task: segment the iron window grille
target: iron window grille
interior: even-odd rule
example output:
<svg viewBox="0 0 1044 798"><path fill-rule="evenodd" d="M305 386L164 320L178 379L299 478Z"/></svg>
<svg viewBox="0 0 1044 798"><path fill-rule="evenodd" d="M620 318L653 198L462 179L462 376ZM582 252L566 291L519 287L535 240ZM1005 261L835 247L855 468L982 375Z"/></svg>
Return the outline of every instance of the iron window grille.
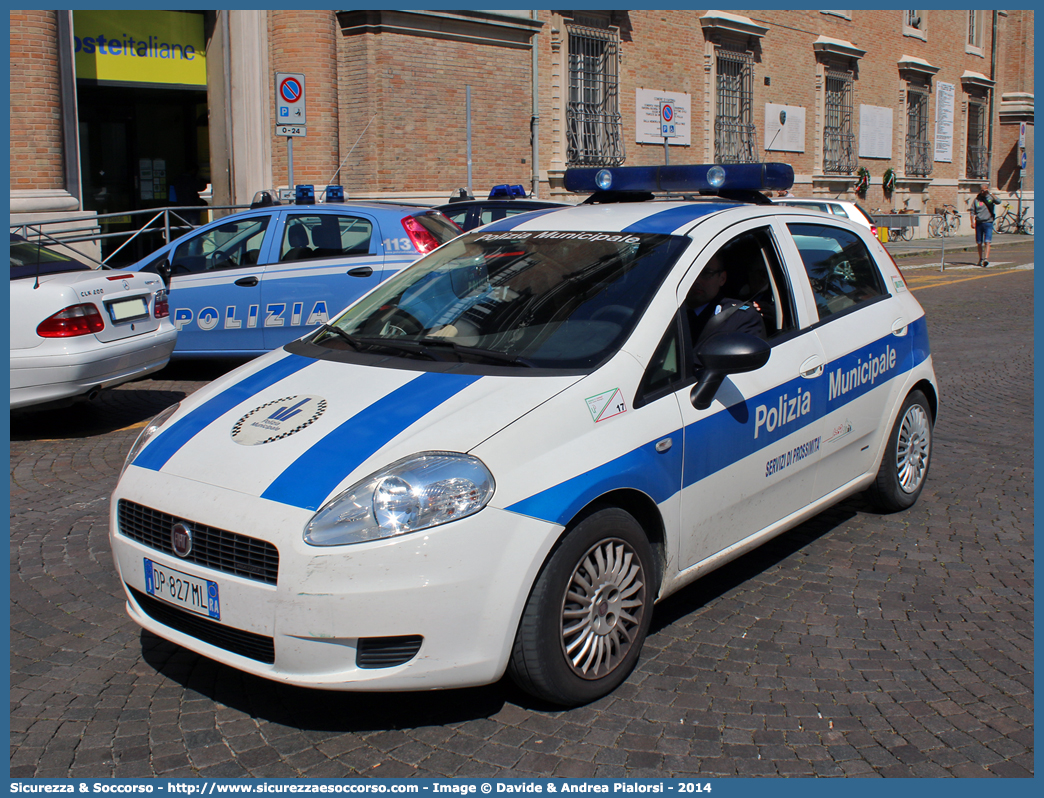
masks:
<svg viewBox="0 0 1044 798"><path fill-rule="evenodd" d="M752 163L757 161L756 131L753 122L753 55L745 51L736 51L718 47L717 52L716 67L715 163Z"/></svg>
<svg viewBox="0 0 1044 798"><path fill-rule="evenodd" d="M617 31L580 26L568 26L569 50L569 98L567 110L567 157L569 165L612 166L623 164L625 158L622 131L622 119L619 109L619 42Z"/></svg>
<svg viewBox="0 0 1044 798"><path fill-rule="evenodd" d="M909 88L907 94L906 174L912 176L929 176L932 170L932 155L930 143L928 139L928 94L926 90Z"/></svg>
<svg viewBox="0 0 1044 798"><path fill-rule="evenodd" d="M966 171L968 179L984 180L988 178L988 150L986 138L987 126L987 118L986 107L984 103L969 100L968 109L968 141L966 167Z"/></svg>
<svg viewBox="0 0 1044 798"><path fill-rule="evenodd" d="M855 168L855 160L853 156L854 136L852 129L854 77L850 71L827 69L826 77L824 143L824 172L828 174L852 174Z"/></svg>

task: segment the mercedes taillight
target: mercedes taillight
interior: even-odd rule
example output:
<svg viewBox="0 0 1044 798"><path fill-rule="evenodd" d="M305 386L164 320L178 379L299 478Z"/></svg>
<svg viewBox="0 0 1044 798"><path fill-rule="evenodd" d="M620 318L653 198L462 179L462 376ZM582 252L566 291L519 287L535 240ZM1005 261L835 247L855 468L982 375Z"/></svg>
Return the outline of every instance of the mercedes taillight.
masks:
<svg viewBox="0 0 1044 798"><path fill-rule="evenodd" d="M154 315L155 319L165 318L169 316L169 308L168 293L166 289L155 292Z"/></svg>
<svg viewBox="0 0 1044 798"><path fill-rule="evenodd" d="M46 338L61 338L74 337L101 332L104 328L104 320L97 307L91 303L87 303L68 307L59 312L54 314L39 324L36 331L39 336Z"/></svg>

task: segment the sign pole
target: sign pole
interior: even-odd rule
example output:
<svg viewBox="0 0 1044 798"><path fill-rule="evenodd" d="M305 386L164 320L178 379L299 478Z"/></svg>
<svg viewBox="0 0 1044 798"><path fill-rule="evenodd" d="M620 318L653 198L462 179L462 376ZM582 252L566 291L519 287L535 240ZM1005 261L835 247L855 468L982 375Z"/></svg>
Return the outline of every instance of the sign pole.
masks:
<svg viewBox="0 0 1044 798"><path fill-rule="evenodd" d="M294 187L293 147L293 137L287 137L288 157L288 178L289 182L288 184L291 191Z"/></svg>
<svg viewBox="0 0 1044 798"><path fill-rule="evenodd" d="M466 155L467 177L467 189L469 196L473 196L472 185L472 145L471 122L471 86L466 84Z"/></svg>

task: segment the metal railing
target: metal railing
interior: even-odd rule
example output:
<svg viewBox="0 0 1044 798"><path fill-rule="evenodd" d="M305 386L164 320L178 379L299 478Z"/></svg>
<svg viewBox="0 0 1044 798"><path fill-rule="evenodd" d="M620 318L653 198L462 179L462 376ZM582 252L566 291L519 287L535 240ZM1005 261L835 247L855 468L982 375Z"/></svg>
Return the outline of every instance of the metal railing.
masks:
<svg viewBox="0 0 1044 798"><path fill-rule="evenodd" d="M572 165L621 165L626 157L622 134L622 119L619 109L619 38L616 29L601 29L572 25L568 27L569 39L569 100L566 111L568 163Z"/></svg>
<svg viewBox="0 0 1044 798"><path fill-rule="evenodd" d="M911 176L926 177L932 173L931 156L931 147L930 142L908 135L906 143L906 175Z"/></svg>
<svg viewBox="0 0 1044 798"><path fill-rule="evenodd" d="M988 162L989 153L988 148L984 146L969 146L968 149L966 166L968 179L977 179L984 180L988 179Z"/></svg>
<svg viewBox="0 0 1044 798"><path fill-rule="evenodd" d="M740 51L718 46L716 64L716 104L714 128L715 144L714 157L715 163L752 163L757 161L756 129L753 123L753 54L745 50Z"/></svg>
<svg viewBox="0 0 1044 798"><path fill-rule="evenodd" d="M179 206L98 214L93 217L72 217L11 224L10 231L27 239L35 239L48 244L68 247L78 243L95 242L126 237L126 241L100 260L77 249L77 253L102 266L108 266L110 261L134 241L149 234L162 234L162 242L153 247L152 252L200 225L186 221L182 214L203 211L238 211L249 209L250 205L228 206ZM124 218L144 215L148 217L139 228L112 232L101 232L105 219Z"/></svg>
<svg viewBox="0 0 1044 798"><path fill-rule="evenodd" d="M826 76L824 142L824 172L828 174L852 174L856 167L856 160L853 156L854 148L854 135L852 131L852 115L853 74L846 70L827 69Z"/></svg>

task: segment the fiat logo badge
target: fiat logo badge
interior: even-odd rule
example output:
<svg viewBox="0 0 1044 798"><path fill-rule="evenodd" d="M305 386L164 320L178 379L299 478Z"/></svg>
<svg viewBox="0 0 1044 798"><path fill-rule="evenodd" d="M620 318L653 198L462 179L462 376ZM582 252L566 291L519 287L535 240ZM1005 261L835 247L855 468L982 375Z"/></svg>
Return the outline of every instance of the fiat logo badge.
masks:
<svg viewBox="0 0 1044 798"><path fill-rule="evenodd" d="M191 553L192 547L192 533L188 526L182 522L178 522L174 524L171 533L171 543L173 551L178 557L183 558L187 557Z"/></svg>

